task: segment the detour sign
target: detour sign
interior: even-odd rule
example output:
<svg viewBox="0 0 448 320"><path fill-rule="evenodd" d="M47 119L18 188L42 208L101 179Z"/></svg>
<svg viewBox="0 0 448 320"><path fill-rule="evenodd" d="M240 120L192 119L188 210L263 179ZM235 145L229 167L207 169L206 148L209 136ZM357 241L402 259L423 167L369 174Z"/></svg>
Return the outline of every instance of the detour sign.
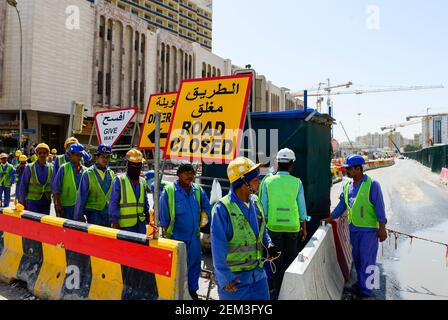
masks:
<svg viewBox="0 0 448 320"><path fill-rule="evenodd" d="M165 148L168 133L176 101L177 93L167 93L165 94L155 94L150 97L146 114L143 128L139 144L139 149L145 150L154 149L155 147L155 128L156 130L155 113L158 109L161 111L160 145L161 149Z"/></svg>
<svg viewBox="0 0 448 320"><path fill-rule="evenodd" d="M252 82L252 74L239 75L207 79L196 79L183 81L177 96L177 102L174 113L165 150L164 157L171 159L184 159L218 163L227 163L233 160L237 156L245 120L248 99Z"/></svg>

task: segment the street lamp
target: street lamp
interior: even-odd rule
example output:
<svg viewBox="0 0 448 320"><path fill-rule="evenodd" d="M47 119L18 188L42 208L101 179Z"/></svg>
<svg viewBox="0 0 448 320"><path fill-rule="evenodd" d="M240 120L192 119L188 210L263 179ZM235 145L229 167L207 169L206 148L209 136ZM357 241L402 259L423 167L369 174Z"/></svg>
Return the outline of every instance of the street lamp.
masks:
<svg viewBox="0 0 448 320"><path fill-rule="evenodd" d="M7 0L7 2L10 6L14 7L17 13L19 22L20 32L20 70L19 103L19 128L18 149L22 150L21 146L22 130L22 89L23 83L22 79L23 71L22 73L23 65L23 42L22 25L21 20L20 13L17 7L17 3L18 4L16 0Z"/></svg>

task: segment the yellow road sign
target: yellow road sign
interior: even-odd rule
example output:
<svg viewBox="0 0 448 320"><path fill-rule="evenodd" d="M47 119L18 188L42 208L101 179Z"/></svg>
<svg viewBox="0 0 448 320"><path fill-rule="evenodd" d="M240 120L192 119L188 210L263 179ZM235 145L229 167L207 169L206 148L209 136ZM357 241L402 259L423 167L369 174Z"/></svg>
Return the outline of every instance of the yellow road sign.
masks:
<svg viewBox="0 0 448 320"><path fill-rule="evenodd" d="M241 75L204 79L195 79L183 81L180 88L165 150L164 157L168 159L176 159L197 160L209 163L227 163L233 160L237 155L244 127L247 106L252 80L252 74Z"/></svg>
<svg viewBox="0 0 448 320"><path fill-rule="evenodd" d="M163 150L165 147L171 120L176 101L177 93L166 93L164 94L155 94L150 97L146 113L144 125L140 139L139 145L139 149L146 150L150 150L155 148L155 129L156 125L155 120L155 113L158 109L162 112L161 117L161 134L160 145Z"/></svg>

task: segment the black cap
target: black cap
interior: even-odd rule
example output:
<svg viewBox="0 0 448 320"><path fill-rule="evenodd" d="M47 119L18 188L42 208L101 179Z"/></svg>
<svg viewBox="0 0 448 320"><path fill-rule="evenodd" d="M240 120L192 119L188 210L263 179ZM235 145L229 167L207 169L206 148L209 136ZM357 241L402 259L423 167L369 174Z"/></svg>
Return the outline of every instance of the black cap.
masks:
<svg viewBox="0 0 448 320"><path fill-rule="evenodd" d="M177 175L181 175L179 174L186 172L191 172L196 173L194 168L192 164L188 163L182 163L177 170Z"/></svg>

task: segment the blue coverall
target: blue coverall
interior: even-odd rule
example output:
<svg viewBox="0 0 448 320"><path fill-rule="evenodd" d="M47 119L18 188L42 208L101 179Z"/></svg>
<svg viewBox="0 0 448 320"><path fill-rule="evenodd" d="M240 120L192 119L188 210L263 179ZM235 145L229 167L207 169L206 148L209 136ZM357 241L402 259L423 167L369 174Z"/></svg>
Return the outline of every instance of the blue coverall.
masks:
<svg viewBox="0 0 448 320"><path fill-rule="evenodd" d="M74 212L74 220L81 221L84 214L87 218L87 223L108 227L110 227L108 210L109 212L109 205L106 203L105 207L101 211L90 209L85 208L88 198L90 186L90 179L86 171L82 176L78 190L78 194ZM99 183L104 193L107 194L108 191L112 183L112 180L110 174L105 175L103 179L99 173L99 169L95 164L90 168L94 168L95 173Z"/></svg>
<svg viewBox="0 0 448 320"><path fill-rule="evenodd" d="M213 260L216 278L218 285L218 293L221 300L270 300L269 290L266 273L263 268L258 267L251 271L233 273L227 265L228 242L233 238L233 230L230 218L226 208L222 203L218 202L213 210L211 228L211 241ZM252 197L249 204L245 203L237 197L231 188L230 195L231 201L236 203L248 221L255 235L258 237L261 223L261 215L264 213L260 213ZM223 288L237 278L241 282L234 284L238 290L235 292L226 292ZM263 241L263 245L267 248L272 242L265 226Z"/></svg>
<svg viewBox="0 0 448 320"><path fill-rule="evenodd" d="M54 180L59 169L59 163L58 158L59 157L55 156L53 162L53 173L51 179L51 184L53 185ZM70 157L66 154L64 155L66 162L70 162L71 161Z"/></svg>
<svg viewBox="0 0 448 320"><path fill-rule="evenodd" d="M353 259L357 275L357 284L361 294L370 297L375 296L372 290L368 288L366 281L372 274L365 271L370 266L375 266L379 244L378 235L378 229L372 228L357 227L352 224L349 225ZM378 182L373 181L371 186L370 195L370 202L374 205L377 218L380 223L387 223L384 202L381 188ZM341 217L347 209L343 191L340 196L340 201L338 205L330 215L335 219ZM349 203L352 207L361 185L361 181L354 185L353 180L349 186ZM364 175L362 179L363 182L367 180L367 175Z"/></svg>
<svg viewBox="0 0 448 320"><path fill-rule="evenodd" d="M197 291L199 288L199 278L201 270L201 246L199 232L200 215L199 214L200 209L206 213L210 219L211 208L208 197L201 187L201 208L198 207L198 203L194 191L194 186L191 187L188 194L178 181L175 181L175 220L172 239L186 243L187 253L188 283L189 291ZM168 204L168 195L164 190L159 201L160 216L160 227L168 227L170 223L170 212Z"/></svg>
<svg viewBox="0 0 448 320"><path fill-rule="evenodd" d="M121 188L120 181L117 177L113 182L109 206L109 224L118 224L120 213ZM131 180L131 184L134 190L135 196L137 200L140 196L140 192L144 192L144 213L146 218L146 222L142 222L137 218L137 223L134 227L126 228L121 228L121 230L143 234L146 234L146 226L149 221L149 204L147 194L144 190L140 190L140 185L139 181L135 181L135 182Z"/></svg>
<svg viewBox="0 0 448 320"><path fill-rule="evenodd" d="M52 184L52 193L55 194L61 194L62 192L62 188L63 180L65 172L64 171L64 167L61 167L58 171L56 175ZM74 219L74 213L75 205L71 206L62 206L64 211L60 217L72 220ZM81 168L79 172L77 172L72 162L69 162L72 167L73 170L75 183L78 189L80 183L81 177L85 170L85 166L84 168L81 164Z"/></svg>
<svg viewBox="0 0 448 320"><path fill-rule="evenodd" d="M10 203L10 201L11 187L6 187L4 183L0 183L0 200L3 200L3 207L8 207ZM2 179L3 175L6 174L6 171L9 164L7 161L5 165L1 164L0 165L0 179ZM11 186L15 181L15 169L11 168L10 174L10 178ZM4 193L4 198L3 196Z"/></svg>
<svg viewBox="0 0 448 320"><path fill-rule="evenodd" d="M51 195L49 199L44 193L41 198L41 199L37 201L33 200L26 200L26 197L31 177L31 172L30 167L28 164L25 168L20 180L16 193L21 204L24 204L27 210L43 214L50 215L51 199ZM36 173L40 184L44 185L47 180L49 168L46 166L42 166L36 161Z"/></svg>

